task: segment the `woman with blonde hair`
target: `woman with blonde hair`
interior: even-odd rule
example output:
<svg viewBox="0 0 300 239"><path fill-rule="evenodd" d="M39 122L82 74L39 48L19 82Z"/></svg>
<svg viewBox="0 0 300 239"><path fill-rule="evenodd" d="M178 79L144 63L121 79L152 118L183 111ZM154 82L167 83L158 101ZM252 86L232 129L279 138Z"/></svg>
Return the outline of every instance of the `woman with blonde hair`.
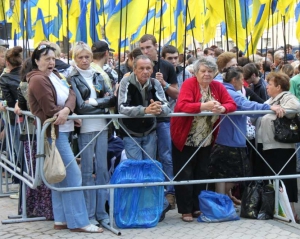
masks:
<svg viewBox="0 0 300 239"><path fill-rule="evenodd" d="M94 71L90 65L93 59L93 54L91 48L86 44L82 42L77 42L73 49L74 68L70 75L70 81L76 96L76 102L75 113L82 115L96 115L108 113L108 108L115 106L115 97L109 87L105 82L100 73ZM107 165L108 134L107 123L106 119L83 119L78 138L78 145L81 152L81 160L82 186L106 185L109 181ZM105 209L105 205L107 198L107 191L104 189L86 190L84 192L89 219L92 224L109 224L109 218ZM95 156L95 164L92 162Z"/></svg>

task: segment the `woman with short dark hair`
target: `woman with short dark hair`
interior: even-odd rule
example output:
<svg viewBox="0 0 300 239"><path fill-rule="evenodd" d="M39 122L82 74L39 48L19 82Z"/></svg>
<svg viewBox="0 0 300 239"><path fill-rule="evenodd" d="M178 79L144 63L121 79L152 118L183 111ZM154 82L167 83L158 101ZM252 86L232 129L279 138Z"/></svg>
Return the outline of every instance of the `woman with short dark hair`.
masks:
<svg viewBox="0 0 300 239"><path fill-rule="evenodd" d="M258 143L262 144L263 148L263 156L264 158L274 171L274 172L265 164L265 176L277 174L280 170L280 175L285 175L296 174L296 166L295 143L283 143L279 142L274 139L274 126L273 122L276 118L276 115L272 114L266 114L257 125L257 137ZM289 82L289 78L286 74L278 72L271 72L267 78L268 85L267 86L267 91L270 98L266 103L270 105L279 105L283 110L287 109L300 111L300 104L298 99L293 94L289 92L290 83ZM285 185L289 199L295 218L299 223L299 219L295 211L294 203L298 201L298 197L297 178L291 179L282 179ZM286 117L291 118L295 116L295 114L287 114ZM289 159L289 162L281 172L282 167L286 164Z"/></svg>

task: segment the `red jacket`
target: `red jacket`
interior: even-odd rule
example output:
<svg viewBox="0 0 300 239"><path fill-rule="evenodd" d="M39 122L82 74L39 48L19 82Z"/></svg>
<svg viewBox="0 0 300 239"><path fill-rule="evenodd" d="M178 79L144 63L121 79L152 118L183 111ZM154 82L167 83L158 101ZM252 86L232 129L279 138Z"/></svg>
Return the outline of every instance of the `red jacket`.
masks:
<svg viewBox="0 0 300 239"><path fill-rule="evenodd" d="M187 113L200 113L200 108L201 104L200 100L202 96L200 92L200 87L196 77L192 77L184 81L180 91L176 105L174 111L174 113L182 112ZM181 152L186 142L187 137L191 127L194 116L186 116L184 117L171 117L171 137L174 144ZM236 110L236 104L231 97L224 86L220 83L216 81L212 81L210 84L210 89L213 97L225 107L226 111L224 112L227 113L232 112Z"/></svg>

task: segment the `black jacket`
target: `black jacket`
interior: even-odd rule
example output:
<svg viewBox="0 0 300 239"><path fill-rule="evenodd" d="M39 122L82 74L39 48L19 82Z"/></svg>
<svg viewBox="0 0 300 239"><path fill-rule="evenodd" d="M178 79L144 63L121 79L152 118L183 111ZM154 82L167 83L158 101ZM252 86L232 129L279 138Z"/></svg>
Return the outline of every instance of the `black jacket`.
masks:
<svg viewBox="0 0 300 239"><path fill-rule="evenodd" d="M17 67L13 69L8 73L3 74L0 79L0 85L1 87L3 100L7 100L7 106L10 107L14 108L15 104L18 99L18 92L17 90L19 86L20 82L20 77L19 72L21 67ZM9 113L11 122L12 123L14 124L15 119L15 115L13 113Z"/></svg>
<svg viewBox="0 0 300 239"><path fill-rule="evenodd" d="M106 113L105 108L114 107L116 102L116 98L113 93L105 83L100 73L94 73L93 80L93 84L100 90L96 90L97 98L95 99L99 105L93 106L84 102L89 99L91 91L89 86L86 81L78 71L74 69L70 76L70 80L71 84L76 96L76 104L75 113L80 115L89 114L102 114ZM109 96L105 96L106 93L109 93Z"/></svg>

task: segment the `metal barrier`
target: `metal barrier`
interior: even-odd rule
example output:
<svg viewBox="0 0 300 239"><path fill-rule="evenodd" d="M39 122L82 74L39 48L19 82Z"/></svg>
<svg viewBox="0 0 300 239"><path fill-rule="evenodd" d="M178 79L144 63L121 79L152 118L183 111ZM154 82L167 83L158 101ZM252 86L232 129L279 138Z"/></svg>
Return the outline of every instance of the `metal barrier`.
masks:
<svg viewBox="0 0 300 239"><path fill-rule="evenodd" d="M233 182L259 180L275 180L275 217L282 220L288 220L278 215L278 199L279 179L298 178L300 174L288 175L280 175L281 171L288 163L292 157L288 161L283 167L280 172L276 174L274 171L274 176L254 177L227 178L221 179L211 179L187 181L174 181L179 173L179 171L172 180L167 176L165 172L161 169L164 174L169 181L167 182L139 183L126 184L110 185L111 184L106 185L84 186L80 187L58 188L48 184L44 177L43 170L43 165L44 161L41 157L37 158L36 172L35 176L31 177L32 182L28 181L29 175L27 175L25 170L23 176L16 171L10 169L6 165L5 169L22 180L24 184L25 184L32 188L35 188L39 181L40 177L41 177L46 186L53 190L60 191L88 190L95 189L109 189L110 195L110 225L104 226L119 236L122 233L113 226L114 196L114 189L117 188L138 187L159 186L173 185L190 184L212 183L223 182ZM70 119L94 119L101 118L110 119L107 125L112 124L113 119L122 118L131 118L124 115L116 114L114 115L80 115L67 117ZM37 143L38 141L37 152L38 155L43 155L44 151L44 134L50 123L45 124L41 129L39 123L37 125ZM258 114L262 115L272 113L273 115L273 111L238 111L225 115L227 118L229 115ZM169 117L188 116L211 116L216 114L208 112L197 114L175 113L169 114ZM264 162L270 167L262 156L251 143L247 138L248 142L259 155ZM190 161L193 156L193 154L187 161L185 165ZM287 111L287 113L298 113L294 111ZM32 116L29 112L24 113L25 115ZM154 116L152 115L145 115L146 118ZM198 147L198 151L205 142L204 142ZM1 160L0 166L5 166ZM81 152L73 158L76 160L76 158ZM240 131L241 131L236 125L234 126ZM91 142L96 139L96 135ZM154 163L157 160L152 159ZM247 139L246 135L243 136Z"/></svg>
<svg viewBox="0 0 300 239"><path fill-rule="evenodd" d="M22 213L15 216L9 216L7 220L2 221L3 224L20 222L24 222L41 220L45 220L45 217L40 217L28 218L26 211L26 187L29 187L34 190L41 182L40 169L40 162L42 161L39 157L33 163L32 153L35 141L36 143L37 156L39 153L39 149L44 146L39 144L42 142L40 140L41 124L40 120L29 112L22 112L22 118L14 114L14 108L7 108L6 112L2 112L2 118L4 125L6 144L6 149L1 148L1 156L0 167L5 169L5 176L8 173L21 180L19 191L19 203L18 212L22 211ZM24 143L25 141L29 152L29 158L27 158L25 152ZM15 119L12 124L10 116L14 115ZM7 177L6 177L6 188L8 184Z"/></svg>

